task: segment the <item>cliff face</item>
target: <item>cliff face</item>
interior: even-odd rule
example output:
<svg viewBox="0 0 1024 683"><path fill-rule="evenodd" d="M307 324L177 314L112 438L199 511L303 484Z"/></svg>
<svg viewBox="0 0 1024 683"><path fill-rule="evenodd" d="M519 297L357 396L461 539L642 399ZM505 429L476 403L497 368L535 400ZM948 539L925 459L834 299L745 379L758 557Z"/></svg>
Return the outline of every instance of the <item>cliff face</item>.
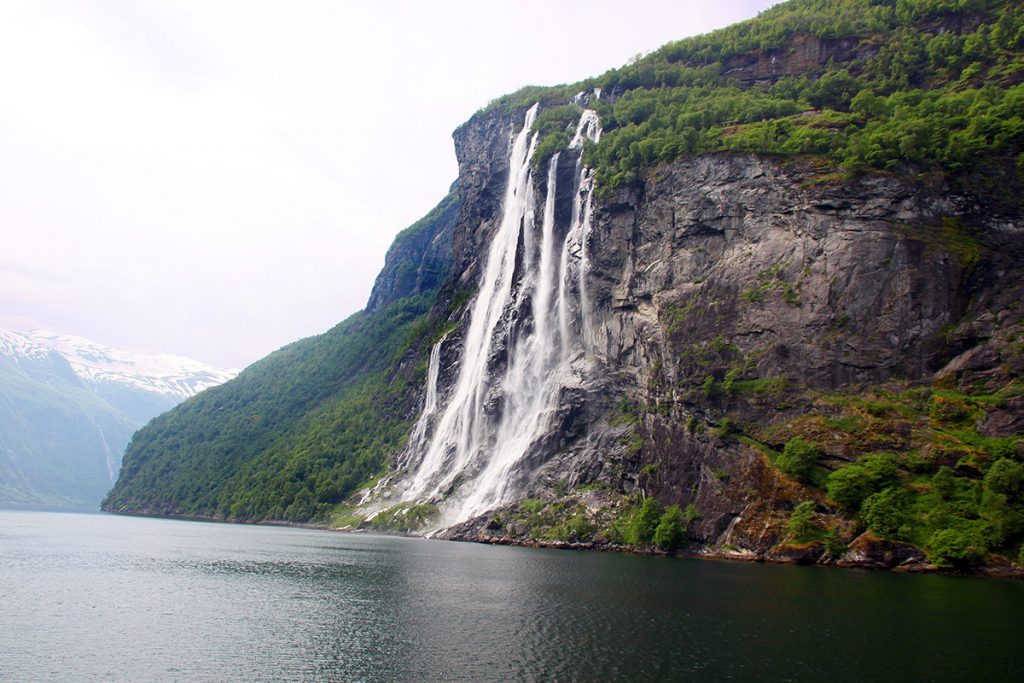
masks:
<svg viewBox="0 0 1024 683"><path fill-rule="evenodd" d="M622 495L638 494L693 508L698 515L687 530L690 541L711 552L804 561L819 560L822 548L794 549L785 543L785 522L797 501L817 500L820 518L836 515L837 527L861 551L847 553L847 563L889 565L924 561L922 553L896 543L873 543L826 501L821 490L803 485L772 466L773 455L793 436L814 436L822 448L821 465L826 473L872 450L938 452L927 447L928 415L879 416L876 433L853 435L823 426L845 416L844 402L882 387L889 391L936 386L1005 385L1020 369L1021 361L1004 343L1019 329L1024 223L1019 215L1000 215L946 188L879 173L841 182L809 161L786 161L750 154L712 154L683 158L662 167L643 185L614 192L595 203L587 251L593 346L571 365L579 380L563 388L547 434L532 445L515 480L523 498L553 500L570 509L585 509L596 525ZM456 133L462 191L467 199L454 235L453 280L475 284L501 209L501 189L507 177L507 143L515 121L496 115L476 119ZM531 540L517 504L455 526L449 537L497 542ZM465 309L442 354L438 393L444 397L455 382L469 310ZM1020 427L1020 410L1004 403L981 418L983 431L1007 436ZM490 362L496 373L507 360L508 338L502 338Z"/></svg>
<svg viewBox="0 0 1024 683"><path fill-rule="evenodd" d="M966 301L966 270L954 255L912 237L923 233L941 241L942 218L961 214L954 199L886 177L867 178L851 185L803 187L813 177L813 168L783 167L766 159L747 155L704 157L679 161L640 193L619 195L600 211L593 239L595 288L610 313L606 350L612 362L629 367L651 366L660 359L665 380L677 384L704 380L705 372L687 358L687 350L720 336L737 347L736 353L756 358L743 373L761 377L786 375L799 384L824 389L838 389L851 384L883 381L894 375L917 380L938 364L936 332L961 317Z"/></svg>
<svg viewBox="0 0 1024 683"><path fill-rule="evenodd" d="M452 243L451 258L453 279L466 286L475 288L479 274L480 261L486 253L487 247L500 219L505 187L508 178L510 153L513 135L518 122L511 116L495 116L475 117L454 132L453 139L459 172L459 182L463 201Z"/></svg>
<svg viewBox="0 0 1024 683"><path fill-rule="evenodd" d="M878 45L864 44L857 38L824 39L811 35L796 35L784 47L773 49L759 49L730 57L724 62L725 75L745 84L771 83L788 76L815 75L824 69L830 60L838 63L862 61L877 53Z"/></svg>
<svg viewBox="0 0 1024 683"><path fill-rule="evenodd" d="M696 539L766 552L780 539L773 508L788 510L801 493L769 466L762 453L730 434L684 428L690 418L710 427L729 419L736 431L780 449L789 423L814 412L821 395L853 393L890 382L930 384L943 366L989 355L974 368L979 372L994 372L1001 360L990 344L994 334L1017 327L1021 276L1021 219L980 215L971 200L886 175L835 185L817 182L814 167L745 155L700 157L677 162L639 192L618 194L598 211L592 243L595 300L606 313L604 352L610 368L627 376L626 393L653 409L642 421L643 447L628 458L623 489L635 483L666 502L693 503L702 515L694 530ZM833 466L856 457L855 448L826 447Z"/></svg>
<svg viewBox="0 0 1024 683"><path fill-rule="evenodd" d="M455 183L445 198L424 217L398 235L386 254L384 267L377 277L365 310L369 313L378 312L386 306L403 298L435 291L447 277L451 261L451 245L454 227L459 213L458 183Z"/></svg>

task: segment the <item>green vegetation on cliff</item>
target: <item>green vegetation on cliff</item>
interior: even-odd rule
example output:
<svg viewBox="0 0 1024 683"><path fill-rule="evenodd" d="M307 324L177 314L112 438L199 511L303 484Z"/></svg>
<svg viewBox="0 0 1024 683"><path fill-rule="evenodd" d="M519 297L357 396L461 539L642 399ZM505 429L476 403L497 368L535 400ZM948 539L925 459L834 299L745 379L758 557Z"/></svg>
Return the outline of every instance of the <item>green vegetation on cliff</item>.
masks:
<svg viewBox="0 0 1024 683"><path fill-rule="evenodd" d="M391 373L393 363L403 353L417 324L429 310L432 297L420 295L394 303L375 314L358 313L325 334L291 344L250 367L231 382L204 392L151 422L136 434L128 447L119 481L103 503L105 509L249 520L272 519L306 521L333 508L383 467L386 457L403 444L409 423L401 418L408 377Z"/></svg>
<svg viewBox="0 0 1024 683"><path fill-rule="evenodd" d="M995 179L1003 176L1019 186L1024 170L1024 7L1004 0L792 0L762 12L758 17L715 32L669 44L628 65L580 83L545 89L531 87L495 101L490 107L515 108L537 101L552 107L585 89L602 88L602 98L589 100L601 115L604 131L601 141L586 150L587 163L595 168L601 192L636 182L659 164L691 152L742 151L788 155L804 154L823 157L848 174L870 169L914 173L942 171L969 190L1015 197ZM564 130L545 130L539 147L547 158L570 141Z"/></svg>
<svg viewBox="0 0 1024 683"><path fill-rule="evenodd" d="M1019 356L1009 352L1003 372L985 377L986 387L968 372L956 383L949 377L932 386L875 387L861 394L813 394L813 407L785 423L749 428L757 443L775 443L789 436L786 449L799 442L799 450L824 448L830 473L810 487L820 489L834 516L854 520L856 530L868 529L878 539L907 544L926 550L929 561L944 567L960 567L986 561L990 552L1016 560L1024 537L1024 431L991 437L993 423L1015 412L1024 390L1018 369L1021 365ZM787 475L799 479L783 454L777 455L773 464ZM804 528L806 511L795 510L789 521L790 529Z"/></svg>

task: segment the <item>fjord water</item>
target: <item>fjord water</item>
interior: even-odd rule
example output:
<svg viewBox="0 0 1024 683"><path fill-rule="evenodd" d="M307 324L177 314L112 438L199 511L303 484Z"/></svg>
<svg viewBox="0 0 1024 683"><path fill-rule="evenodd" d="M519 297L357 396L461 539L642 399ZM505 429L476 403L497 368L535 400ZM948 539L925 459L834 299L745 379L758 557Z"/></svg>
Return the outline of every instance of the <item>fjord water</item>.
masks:
<svg viewBox="0 0 1024 683"><path fill-rule="evenodd" d="M242 526L84 514L0 510L0 680L636 680L693 679L991 680L1012 677L1024 663L1024 583L505 547L285 528Z"/></svg>

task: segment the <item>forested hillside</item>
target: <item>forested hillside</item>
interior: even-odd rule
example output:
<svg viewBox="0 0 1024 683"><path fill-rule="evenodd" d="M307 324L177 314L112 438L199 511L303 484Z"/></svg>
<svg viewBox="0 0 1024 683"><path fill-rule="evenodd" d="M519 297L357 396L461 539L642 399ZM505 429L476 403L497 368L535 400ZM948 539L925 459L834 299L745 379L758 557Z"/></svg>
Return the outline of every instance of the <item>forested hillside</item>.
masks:
<svg viewBox="0 0 1024 683"><path fill-rule="evenodd" d="M791 156L811 154L832 165L835 173L846 176L870 169L917 174L940 171L954 176L959 186L1015 203L1020 195L1003 183L1019 183L1024 170L1024 53L1024 6L999 0L795 0L772 7L754 19L712 33L668 44L633 63L584 82L555 88L529 87L494 101L479 116L498 108L515 109L539 100L546 103L564 102L580 91L599 87L605 95L594 104L605 126L603 139L588 150L585 161L596 168L602 190L637 182L646 171L684 154L721 151L747 151ZM542 160L570 142L565 127L578 108L565 105L548 111L536 124L544 133L537 159Z"/></svg>

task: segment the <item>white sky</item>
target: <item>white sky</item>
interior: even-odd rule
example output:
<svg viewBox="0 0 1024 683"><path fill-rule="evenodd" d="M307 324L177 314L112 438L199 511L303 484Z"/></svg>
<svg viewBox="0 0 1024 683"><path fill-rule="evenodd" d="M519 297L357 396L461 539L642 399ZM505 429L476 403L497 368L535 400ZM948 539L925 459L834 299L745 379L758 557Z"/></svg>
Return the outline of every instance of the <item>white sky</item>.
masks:
<svg viewBox="0 0 1024 683"><path fill-rule="evenodd" d="M450 132L490 100L527 84L553 85L594 76L669 41L717 28L754 15L774 0L669 1L531 0L526 2L297 0L293 2L146 0L0 1L0 327L42 327L84 336L116 347L177 353L225 367L246 365L290 341L324 331L363 306L392 238L442 198L457 172Z"/></svg>

